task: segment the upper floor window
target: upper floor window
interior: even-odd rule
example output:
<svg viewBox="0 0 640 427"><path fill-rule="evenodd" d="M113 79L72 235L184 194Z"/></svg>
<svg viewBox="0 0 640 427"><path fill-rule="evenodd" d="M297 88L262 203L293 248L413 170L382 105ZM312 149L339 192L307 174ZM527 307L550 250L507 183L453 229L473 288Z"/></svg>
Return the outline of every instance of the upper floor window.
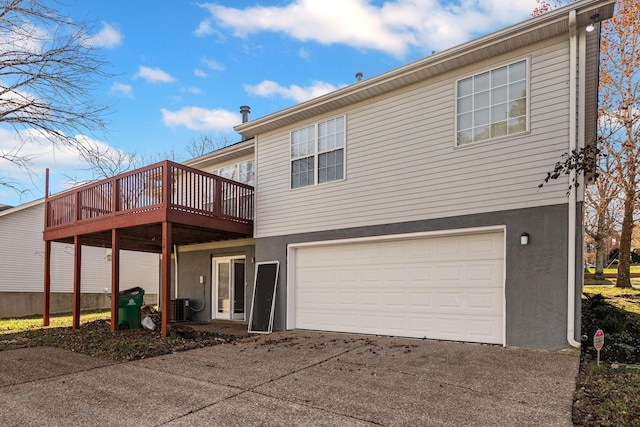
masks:
<svg viewBox="0 0 640 427"><path fill-rule="evenodd" d="M291 188L295 188L344 179L345 116L342 116L292 131L290 143L291 167Z"/></svg>
<svg viewBox="0 0 640 427"><path fill-rule="evenodd" d="M243 162L242 162L223 167L212 172L217 175L239 182L253 186L255 185L255 176L253 164L253 160L248 160Z"/></svg>
<svg viewBox="0 0 640 427"><path fill-rule="evenodd" d="M527 131L527 60L520 61L457 81L457 146L491 139L522 132Z"/></svg>

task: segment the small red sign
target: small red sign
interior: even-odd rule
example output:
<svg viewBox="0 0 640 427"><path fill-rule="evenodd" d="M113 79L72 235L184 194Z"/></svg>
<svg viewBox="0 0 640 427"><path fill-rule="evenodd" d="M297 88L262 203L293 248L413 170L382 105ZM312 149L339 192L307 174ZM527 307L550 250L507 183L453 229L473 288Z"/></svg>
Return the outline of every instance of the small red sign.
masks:
<svg viewBox="0 0 640 427"><path fill-rule="evenodd" d="M597 330L594 336L593 341L595 349L599 351L603 348L604 342L604 333L601 329Z"/></svg>

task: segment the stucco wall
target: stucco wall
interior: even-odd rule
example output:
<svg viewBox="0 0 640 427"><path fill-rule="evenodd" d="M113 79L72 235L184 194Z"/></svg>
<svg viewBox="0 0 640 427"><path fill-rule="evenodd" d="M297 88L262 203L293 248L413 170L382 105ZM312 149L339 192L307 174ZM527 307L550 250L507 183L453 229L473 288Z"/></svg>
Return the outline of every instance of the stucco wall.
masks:
<svg viewBox="0 0 640 427"><path fill-rule="evenodd" d="M248 319L251 302L251 296L253 292L254 274L255 263L251 261L255 256L255 250L253 246L209 249L194 251L179 250L178 257L178 292L175 296L175 275L172 276L172 298L189 298L191 309L189 315L189 321L209 321L212 317L211 313L212 293L212 257L239 256L245 256L246 260L245 269L245 277L247 282L245 304L245 312ZM199 283L200 276L204 276L204 284Z"/></svg>
<svg viewBox="0 0 640 427"><path fill-rule="evenodd" d="M483 214L355 228L256 239L256 262L279 260L281 264L276 301L274 329L286 328L287 244L304 242L439 230L501 225L506 226L506 271L505 282L506 304L506 345L513 346L553 350L567 347L566 335L567 313L567 241L568 212L567 205L554 205L543 207L502 211ZM525 232L530 235L530 245L520 246L520 235ZM579 320L579 300L575 319Z"/></svg>

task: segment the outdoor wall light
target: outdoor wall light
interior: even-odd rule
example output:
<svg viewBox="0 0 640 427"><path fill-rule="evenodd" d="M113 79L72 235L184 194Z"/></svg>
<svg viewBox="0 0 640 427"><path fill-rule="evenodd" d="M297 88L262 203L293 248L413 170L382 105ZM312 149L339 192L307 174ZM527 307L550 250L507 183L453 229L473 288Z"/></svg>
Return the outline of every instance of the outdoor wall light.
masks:
<svg viewBox="0 0 640 427"><path fill-rule="evenodd" d="M594 31L595 27L594 23L598 22L599 14L595 14L590 17L591 22L589 24L586 28L587 33L588 32L590 32Z"/></svg>
<svg viewBox="0 0 640 427"><path fill-rule="evenodd" d="M523 245L528 245L529 241L529 237L528 233L522 233L520 237L520 244Z"/></svg>

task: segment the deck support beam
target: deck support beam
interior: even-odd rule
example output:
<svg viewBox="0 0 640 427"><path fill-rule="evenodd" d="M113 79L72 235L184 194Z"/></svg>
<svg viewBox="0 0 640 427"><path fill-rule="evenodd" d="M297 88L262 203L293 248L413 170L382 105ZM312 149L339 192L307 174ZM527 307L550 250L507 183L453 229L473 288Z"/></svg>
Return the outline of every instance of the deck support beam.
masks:
<svg viewBox="0 0 640 427"><path fill-rule="evenodd" d="M80 302L81 286L81 270L82 260L81 237L78 235L74 235L74 286L73 291L72 328L75 329L79 328L80 324L80 312L81 306Z"/></svg>
<svg viewBox="0 0 640 427"><path fill-rule="evenodd" d="M43 302L43 326L50 326L50 304L51 282L51 241L45 241L44 256L44 279Z"/></svg>
<svg viewBox="0 0 640 427"><path fill-rule="evenodd" d="M119 295L120 273L120 229L112 229L112 242L111 246L112 250L111 258L112 268L111 304L111 331L113 332L119 329Z"/></svg>
<svg viewBox="0 0 640 427"><path fill-rule="evenodd" d="M168 329L171 312L170 314L171 307L170 303L171 295L171 291L170 287L171 283L171 259L172 237L172 222L163 221L162 224L162 254L161 277L161 311L162 315L161 325L162 337L166 337L168 334Z"/></svg>

